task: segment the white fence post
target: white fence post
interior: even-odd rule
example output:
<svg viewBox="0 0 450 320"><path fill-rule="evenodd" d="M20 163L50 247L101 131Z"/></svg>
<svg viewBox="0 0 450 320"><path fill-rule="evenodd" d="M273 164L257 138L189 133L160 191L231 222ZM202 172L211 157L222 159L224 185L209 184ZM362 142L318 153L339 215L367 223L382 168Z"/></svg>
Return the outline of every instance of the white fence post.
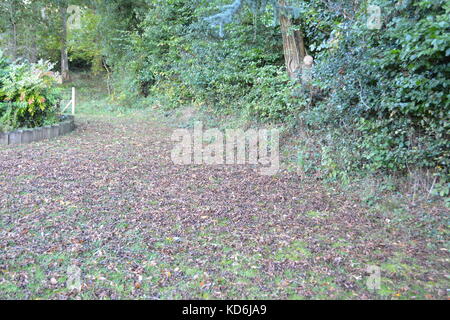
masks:
<svg viewBox="0 0 450 320"><path fill-rule="evenodd" d="M76 91L75 87L72 87L72 95L71 99L67 104L67 105L59 112L64 113L68 108L70 104L72 108L72 115L75 115L76 103Z"/></svg>
<svg viewBox="0 0 450 320"><path fill-rule="evenodd" d="M76 94L75 87L72 87L72 115L75 115L76 99Z"/></svg>

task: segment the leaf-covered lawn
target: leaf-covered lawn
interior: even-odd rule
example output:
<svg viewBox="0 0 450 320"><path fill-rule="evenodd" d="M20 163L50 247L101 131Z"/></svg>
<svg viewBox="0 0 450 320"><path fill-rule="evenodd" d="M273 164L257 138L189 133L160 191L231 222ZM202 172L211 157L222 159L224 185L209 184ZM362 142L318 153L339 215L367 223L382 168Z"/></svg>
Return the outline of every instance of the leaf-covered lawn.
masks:
<svg viewBox="0 0 450 320"><path fill-rule="evenodd" d="M446 211L439 207L382 207L376 210L366 208L356 196L324 186L319 182L303 180L293 173L285 171L274 177L260 176L256 168L241 166L174 166L170 159L172 129L155 121L135 118L89 117L79 121L77 131L57 140L16 147L0 147L0 298L5 299L121 299L130 298L159 299L182 298L230 299L255 298L279 299L392 298L446 298L449 286ZM78 265L82 271L82 290L70 292L66 289L67 267ZM368 265L381 266L381 290L370 292L366 286ZM408 224L399 224L391 217L397 217Z"/></svg>

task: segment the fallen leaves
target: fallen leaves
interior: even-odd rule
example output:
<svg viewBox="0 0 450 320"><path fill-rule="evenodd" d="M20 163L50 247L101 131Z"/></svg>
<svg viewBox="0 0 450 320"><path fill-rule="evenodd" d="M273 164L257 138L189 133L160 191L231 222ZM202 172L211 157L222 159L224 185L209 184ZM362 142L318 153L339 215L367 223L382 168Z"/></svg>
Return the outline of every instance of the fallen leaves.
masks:
<svg viewBox="0 0 450 320"><path fill-rule="evenodd" d="M242 166L174 166L170 159L172 129L147 120L109 119L90 119L90 124L80 123L77 132L58 140L0 149L0 298L11 298L12 294L2 289L8 285L19 288L16 295L20 297L40 297L46 285L61 286L68 266L75 260L83 271L83 293L92 298L169 298L174 296L184 298L287 298L293 294L305 297L331 296L336 297L369 298L374 296L365 287L367 263L381 264L400 253L422 268L408 272L408 287L426 287L428 280L443 281L449 251L441 245L438 250L428 249L426 239L416 236L399 240L396 234L385 232L385 226L372 224L367 218L368 211L353 194L326 191L317 181L309 181L284 172L275 178L260 176L253 168ZM392 291L392 297L402 298L408 295L431 298L442 297L444 288L427 287L426 292ZM74 294L56 290L49 295L54 299L72 298Z"/></svg>

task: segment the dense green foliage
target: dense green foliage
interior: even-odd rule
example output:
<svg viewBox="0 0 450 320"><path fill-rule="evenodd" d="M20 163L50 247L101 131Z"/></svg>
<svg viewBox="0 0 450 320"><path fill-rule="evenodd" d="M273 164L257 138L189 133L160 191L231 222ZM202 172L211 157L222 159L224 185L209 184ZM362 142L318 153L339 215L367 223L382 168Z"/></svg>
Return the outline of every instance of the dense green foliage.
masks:
<svg viewBox="0 0 450 320"><path fill-rule="evenodd" d="M135 7L135 15L138 22L135 26L125 25L122 30L113 32L116 36L115 40L122 39L119 45L108 42L106 52L114 52L108 58L108 63L115 66L119 97L127 101L132 100L135 94L164 96L164 105L170 108L191 103L202 105L222 113L244 113L250 115L259 115L263 118L270 117L282 119L284 115L292 114L288 108L295 107L289 100L290 84L283 70L283 54L278 27L272 25L272 16L268 14L257 19L249 12L243 13L240 22L229 26L228 38L219 39L202 19L217 8L215 4L199 1L174 0L172 1L151 1L144 15ZM109 12L115 21L119 15ZM115 7L109 7L114 12Z"/></svg>
<svg viewBox="0 0 450 320"><path fill-rule="evenodd" d="M53 66L45 62L39 62L38 64L20 63L9 64L0 52L0 131L6 131L18 128L43 126L42 125L56 122L57 105L59 100L59 90L55 88L55 81L54 76L50 72Z"/></svg>
<svg viewBox="0 0 450 320"><path fill-rule="evenodd" d="M364 27L367 18L363 15L351 23L343 23L337 30L337 43L336 48L319 53L319 63L316 70L316 83L323 91L325 99L310 110L303 112L302 116L311 127L320 130L339 127L341 143L334 143L331 154L348 161L340 162L341 170L350 171L360 168L372 171L387 170L392 172L405 171L415 168L434 168L445 180L449 173L450 150L449 137L450 128L449 115L450 110L448 89L449 85L449 66L450 40L448 36L450 7L447 1L403 1L400 6L388 0L375 2L383 8L384 24L381 30L369 30ZM353 156L348 157L342 152L347 152ZM448 191L448 186L444 187L444 193Z"/></svg>

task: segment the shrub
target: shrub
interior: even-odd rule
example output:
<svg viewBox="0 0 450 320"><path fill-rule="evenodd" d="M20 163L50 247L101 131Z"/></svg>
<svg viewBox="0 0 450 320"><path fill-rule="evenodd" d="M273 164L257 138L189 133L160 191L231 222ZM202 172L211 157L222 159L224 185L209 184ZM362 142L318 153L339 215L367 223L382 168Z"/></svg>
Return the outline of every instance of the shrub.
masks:
<svg viewBox="0 0 450 320"><path fill-rule="evenodd" d="M60 99L59 89L55 88L55 75L50 70L54 67L50 63L42 61L36 64L21 63L17 64L11 64L4 68L0 80L0 126L3 131L19 128L29 128L36 127L51 123L56 121L57 106Z"/></svg>

